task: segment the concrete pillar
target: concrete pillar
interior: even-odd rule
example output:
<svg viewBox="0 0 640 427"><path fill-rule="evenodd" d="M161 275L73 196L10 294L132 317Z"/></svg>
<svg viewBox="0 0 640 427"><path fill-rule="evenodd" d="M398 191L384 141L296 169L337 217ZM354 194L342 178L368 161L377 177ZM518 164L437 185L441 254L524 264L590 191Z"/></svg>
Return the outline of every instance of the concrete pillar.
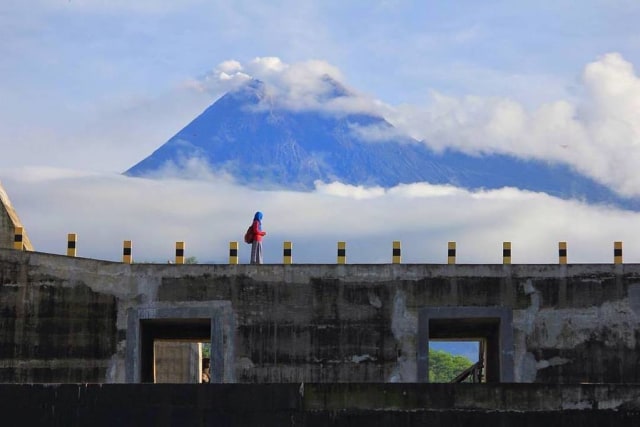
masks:
<svg viewBox="0 0 640 427"><path fill-rule="evenodd" d="M618 241L614 242L614 264L622 264L623 262L623 258L622 243L621 241Z"/></svg>
<svg viewBox="0 0 640 427"><path fill-rule="evenodd" d="M238 264L238 242L236 241L233 241L229 242L229 264Z"/></svg>
<svg viewBox="0 0 640 427"><path fill-rule="evenodd" d="M399 241L393 241L392 258L392 263L395 264L400 264L401 262L401 242Z"/></svg>
<svg viewBox="0 0 640 427"><path fill-rule="evenodd" d="M511 264L511 242L503 242L503 264Z"/></svg>
<svg viewBox="0 0 640 427"><path fill-rule="evenodd" d="M182 241L178 241L180 242L176 242L175 249L175 264L184 264L185 257L184 256L185 243Z"/></svg>
<svg viewBox="0 0 640 427"><path fill-rule="evenodd" d="M337 243L337 263L340 264L346 264L346 243L347 242L341 241Z"/></svg>
<svg viewBox="0 0 640 427"><path fill-rule="evenodd" d="M285 241L283 245L283 263L286 264L292 264L292 242L289 241Z"/></svg>
<svg viewBox="0 0 640 427"><path fill-rule="evenodd" d="M558 247L559 260L559 264L567 264L567 242L562 241L564 242L559 242Z"/></svg>
<svg viewBox="0 0 640 427"><path fill-rule="evenodd" d="M74 257L76 257L77 253L77 234L73 233L68 233L67 248L67 256Z"/></svg>
<svg viewBox="0 0 640 427"><path fill-rule="evenodd" d="M448 252L447 256L448 260L448 264L455 264L456 262L456 242L452 241L448 242Z"/></svg>
<svg viewBox="0 0 640 427"><path fill-rule="evenodd" d="M130 240L125 240L123 243L123 263L131 264L133 262L132 251L132 241Z"/></svg>

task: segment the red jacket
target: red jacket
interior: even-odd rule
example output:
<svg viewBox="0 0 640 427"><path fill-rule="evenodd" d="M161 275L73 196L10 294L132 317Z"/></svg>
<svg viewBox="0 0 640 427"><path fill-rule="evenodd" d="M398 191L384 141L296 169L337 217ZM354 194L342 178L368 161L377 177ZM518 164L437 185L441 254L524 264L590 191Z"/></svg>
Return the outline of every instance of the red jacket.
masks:
<svg viewBox="0 0 640 427"><path fill-rule="evenodd" d="M255 241L261 242L263 238L264 235L266 235L266 232L261 230L261 224L259 220L254 220L253 222L252 229L254 238L254 242Z"/></svg>

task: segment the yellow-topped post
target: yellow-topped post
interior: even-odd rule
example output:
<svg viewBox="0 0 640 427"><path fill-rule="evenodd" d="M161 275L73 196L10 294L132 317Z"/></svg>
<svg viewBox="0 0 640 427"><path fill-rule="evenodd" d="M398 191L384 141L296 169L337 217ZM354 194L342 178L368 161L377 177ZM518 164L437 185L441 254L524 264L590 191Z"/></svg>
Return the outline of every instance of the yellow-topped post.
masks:
<svg viewBox="0 0 640 427"><path fill-rule="evenodd" d="M184 259L185 259L184 255L185 243L182 241L178 242L176 242L175 249L175 264L184 264Z"/></svg>
<svg viewBox="0 0 640 427"><path fill-rule="evenodd" d="M130 264L133 262L132 251L132 241L130 240L125 240L123 243L123 263Z"/></svg>
<svg viewBox="0 0 640 427"><path fill-rule="evenodd" d="M511 264L511 242L503 242L503 264Z"/></svg>
<svg viewBox="0 0 640 427"><path fill-rule="evenodd" d="M68 233L67 248L67 256L76 257L77 251L77 234L75 233Z"/></svg>
<svg viewBox="0 0 640 427"><path fill-rule="evenodd" d="M447 254L448 264L455 264L456 262L456 242L452 241L451 241L449 242L448 243L448 250Z"/></svg>
<svg viewBox="0 0 640 427"><path fill-rule="evenodd" d="M400 264L401 262L401 242L399 241L393 241L392 254L392 263L395 264Z"/></svg>
<svg viewBox="0 0 640 427"><path fill-rule="evenodd" d="M286 240L283 244L283 263L286 264L292 264L292 242Z"/></svg>
<svg viewBox="0 0 640 427"><path fill-rule="evenodd" d="M621 241L618 241L614 242L614 264L622 264L623 262L623 258L622 243Z"/></svg>
<svg viewBox="0 0 640 427"><path fill-rule="evenodd" d="M229 243L229 264L238 264L238 258L239 260L238 253L238 242L236 241L232 241L230 242Z"/></svg>
<svg viewBox="0 0 640 427"><path fill-rule="evenodd" d="M23 237L24 231L23 227L15 227L14 238L14 246L13 244L14 249L19 250L24 250L24 244Z"/></svg>
<svg viewBox="0 0 640 427"><path fill-rule="evenodd" d="M567 264L567 242L563 241L558 243L559 264Z"/></svg>
<svg viewBox="0 0 640 427"><path fill-rule="evenodd" d="M347 242L341 241L337 243L337 263L340 264L346 264L346 243Z"/></svg>

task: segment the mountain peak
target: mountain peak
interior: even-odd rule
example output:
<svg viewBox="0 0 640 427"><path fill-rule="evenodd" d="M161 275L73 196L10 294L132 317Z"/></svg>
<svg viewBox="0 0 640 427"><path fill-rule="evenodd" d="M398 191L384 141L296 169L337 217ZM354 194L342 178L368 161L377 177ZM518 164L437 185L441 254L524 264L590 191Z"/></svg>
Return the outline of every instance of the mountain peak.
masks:
<svg viewBox="0 0 640 427"><path fill-rule="evenodd" d="M369 114L327 114L322 105L336 98L354 96L335 79L326 74L310 89L288 88L288 92L255 79L224 95L148 157L125 172L129 176L165 176L200 177L203 169L209 173L229 175L240 184L264 189L283 188L307 191L315 188L315 181L330 182L339 181L345 184L390 187L403 183L426 182L433 184L448 184L469 189L512 187L549 194L559 197L614 204L627 208L640 209L640 201L622 198L606 187L572 170L569 166L536 161L529 161L503 155L473 156L449 150L437 153L409 137L399 136L373 140L362 129L382 128L389 136L398 133L384 118Z"/></svg>

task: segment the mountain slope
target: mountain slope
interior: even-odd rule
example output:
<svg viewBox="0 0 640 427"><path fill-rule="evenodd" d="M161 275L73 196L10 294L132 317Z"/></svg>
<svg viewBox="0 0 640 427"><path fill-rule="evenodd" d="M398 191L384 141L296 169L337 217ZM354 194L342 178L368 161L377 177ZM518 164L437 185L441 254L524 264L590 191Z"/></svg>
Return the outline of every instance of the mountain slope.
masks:
<svg viewBox="0 0 640 427"><path fill-rule="evenodd" d="M502 155L473 156L453 151L436 153L423 144L408 137L396 138L392 141L365 141L354 132L357 127L375 126L392 130L392 126L382 118L365 114L339 115L314 111L293 111L271 106L263 83L254 80L241 88L222 97L152 154L125 172L129 176L153 175L167 166L184 167L189 159L199 159L216 172L227 172L240 184L261 188L282 188L309 190L314 188L314 181L339 181L347 184L390 187L399 184L425 181L434 184L450 184L469 189L493 189L509 186L532 191L543 192L562 198L574 198L590 202L613 204L624 208L640 210L640 200L622 198L608 188L574 171L566 165L520 159ZM330 96L336 98L349 95L340 87L336 85Z"/></svg>

